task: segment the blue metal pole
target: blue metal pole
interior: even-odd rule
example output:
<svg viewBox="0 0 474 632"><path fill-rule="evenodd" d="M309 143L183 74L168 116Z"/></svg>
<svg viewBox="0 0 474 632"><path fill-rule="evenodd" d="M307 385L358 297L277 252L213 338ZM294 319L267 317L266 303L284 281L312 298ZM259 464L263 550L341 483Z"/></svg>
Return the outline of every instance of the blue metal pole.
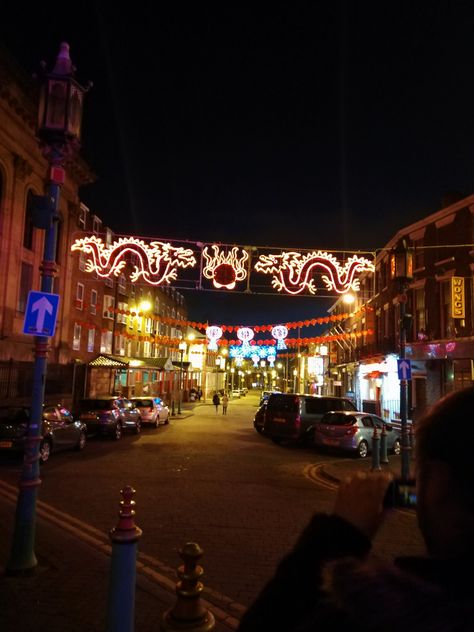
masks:
<svg viewBox="0 0 474 632"><path fill-rule="evenodd" d="M13 575L33 573L38 563L34 551L36 524L36 505L38 490L40 483L39 451L41 439L42 416L47 368L48 337L37 336L35 340L35 356L30 421L25 446L22 470L20 477L13 538L11 553L6 568L7 574ZM41 274L41 291L51 293L56 269L55 261L57 233L57 221L60 191L60 183L50 180L48 188L50 203L47 211L49 215L48 227L45 231L45 239L42 264L40 268ZM51 163L61 163L61 156L53 155Z"/></svg>
<svg viewBox="0 0 474 632"><path fill-rule="evenodd" d="M401 479L405 481L410 478L410 453L411 449L409 440L407 424L408 412L408 381L405 379L400 379L400 411L402 443L401 466ZM400 306L400 351L399 356L401 360L405 359L406 351L406 330L405 326L406 304L406 296L404 293L405 287L402 286L401 298L403 297L399 304Z"/></svg>
<svg viewBox="0 0 474 632"><path fill-rule="evenodd" d="M106 628L107 632L133 632L134 626L136 572L137 543L142 533L141 529L135 525L134 518L135 514L133 497L136 491L130 486L125 486L121 491L123 499L120 504L119 520L117 526L109 532L112 543L112 553L107 612L107 621Z"/></svg>

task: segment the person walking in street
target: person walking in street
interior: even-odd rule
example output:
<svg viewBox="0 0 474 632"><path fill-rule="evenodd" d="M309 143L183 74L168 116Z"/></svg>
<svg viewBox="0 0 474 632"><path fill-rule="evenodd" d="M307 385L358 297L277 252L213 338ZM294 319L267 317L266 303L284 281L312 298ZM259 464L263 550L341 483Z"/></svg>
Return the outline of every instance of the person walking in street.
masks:
<svg viewBox="0 0 474 632"><path fill-rule="evenodd" d="M225 415L227 414L227 409L229 401L229 399L227 393L225 392L222 398L222 407L223 409L222 414Z"/></svg>
<svg viewBox="0 0 474 632"><path fill-rule="evenodd" d="M471 415L474 405L474 387L451 393L440 400L416 425L416 508L418 523L428 553L424 556L399 557L390 562L376 561L369 556L372 542L383 520L390 517L390 510L383 507L391 476L387 472L358 473L341 482L332 514L315 514L292 550L280 563L275 574L240 620L239 632L270 630L274 632L311 632L342 629L367 632L380 630L418 632L453 630L474 630L474 608L471 578L474 565L474 469L472 465L472 447L474 443L474 426ZM462 440L456 442L456 450L446 439L454 430Z"/></svg>
<svg viewBox="0 0 474 632"><path fill-rule="evenodd" d="M217 392L215 392L212 401L214 405L216 410L216 415L218 412L218 408L220 404L220 400L219 396Z"/></svg>

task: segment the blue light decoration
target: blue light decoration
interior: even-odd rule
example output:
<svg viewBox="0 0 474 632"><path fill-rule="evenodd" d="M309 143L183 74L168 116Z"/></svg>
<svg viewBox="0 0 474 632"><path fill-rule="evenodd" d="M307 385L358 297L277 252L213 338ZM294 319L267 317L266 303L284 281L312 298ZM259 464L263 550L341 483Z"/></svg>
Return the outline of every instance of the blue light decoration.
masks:
<svg viewBox="0 0 474 632"><path fill-rule="evenodd" d="M248 345L248 347L244 347L243 345L231 345L229 348L229 354L230 358L238 359L251 358L255 366L258 366L259 360L263 359L267 360L272 368L276 359L276 350L274 346L268 345L256 346Z"/></svg>

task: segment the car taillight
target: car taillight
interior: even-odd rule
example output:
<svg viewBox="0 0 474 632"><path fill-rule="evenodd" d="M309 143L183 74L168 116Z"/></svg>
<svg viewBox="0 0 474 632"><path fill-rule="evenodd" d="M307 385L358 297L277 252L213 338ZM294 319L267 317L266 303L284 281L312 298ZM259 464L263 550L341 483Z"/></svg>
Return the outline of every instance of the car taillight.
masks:
<svg viewBox="0 0 474 632"><path fill-rule="evenodd" d="M354 435L357 433L358 429L357 425L352 425L346 430L345 434L348 435Z"/></svg>
<svg viewBox="0 0 474 632"><path fill-rule="evenodd" d="M295 425L296 427L300 427L301 423L301 419L300 415L297 415L295 418Z"/></svg>

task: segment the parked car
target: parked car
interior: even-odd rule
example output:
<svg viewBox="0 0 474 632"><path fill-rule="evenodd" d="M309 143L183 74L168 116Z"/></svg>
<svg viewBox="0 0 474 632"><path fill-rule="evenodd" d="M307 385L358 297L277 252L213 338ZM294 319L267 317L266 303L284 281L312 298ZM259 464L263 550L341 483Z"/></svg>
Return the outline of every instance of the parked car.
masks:
<svg viewBox="0 0 474 632"><path fill-rule="evenodd" d="M233 399L236 399L241 397L241 394L240 389L234 389L233 391L232 389L231 395Z"/></svg>
<svg viewBox="0 0 474 632"><path fill-rule="evenodd" d="M315 427L314 442L316 446L327 446L354 453L363 459L371 452L372 440L375 425L381 432L384 422L387 433L387 449L397 455L401 453L401 433L390 424L385 422L377 415L361 412L342 411L344 412L327 412Z"/></svg>
<svg viewBox="0 0 474 632"><path fill-rule="evenodd" d="M258 409L255 414L254 421L254 427L257 432L262 433L263 431L264 424L265 414L267 403L267 401L264 401L264 402Z"/></svg>
<svg viewBox="0 0 474 632"><path fill-rule="evenodd" d="M326 412L336 410L356 411L355 405L348 398L330 396L272 393L268 398L264 424L264 434L269 437L276 443L280 443L286 440L296 440L306 443L311 443L314 435L314 430L318 423Z"/></svg>
<svg viewBox="0 0 474 632"><path fill-rule="evenodd" d="M44 464L48 461L52 453L60 450L69 449L83 450L86 444L86 427L81 421L75 421L70 411L59 405L44 405L43 410L43 417L41 431L41 441L39 451L40 462ZM30 408L22 406L0 406L0 451L23 452L30 421Z"/></svg>
<svg viewBox="0 0 474 632"><path fill-rule="evenodd" d="M272 393L280 393L281 391L276 389L272 391L264 391L262 392L259 405L261 406L264 402L268 400L268 399Z"/></svg>
<svg viewBox="0 0 474 632"><path fill-rule="evenodd" d="M121 439L123 430L130 430L136 434L139 434L141 430L141 415L139 409L134 406L130 400L122 397L102 397L83 399L79 405L79 419L86 424L89 432L98 434L107 435L116 440Z"/></svg>
<svg viewBox="0 0 474 632"><path fill-rule="evenodd" d="M169 424L169 408L160 397L149 398L151 397L133 397L129 399L132 403L140 412L142 424L151 424L156 428L160 424Z"/></svg>

